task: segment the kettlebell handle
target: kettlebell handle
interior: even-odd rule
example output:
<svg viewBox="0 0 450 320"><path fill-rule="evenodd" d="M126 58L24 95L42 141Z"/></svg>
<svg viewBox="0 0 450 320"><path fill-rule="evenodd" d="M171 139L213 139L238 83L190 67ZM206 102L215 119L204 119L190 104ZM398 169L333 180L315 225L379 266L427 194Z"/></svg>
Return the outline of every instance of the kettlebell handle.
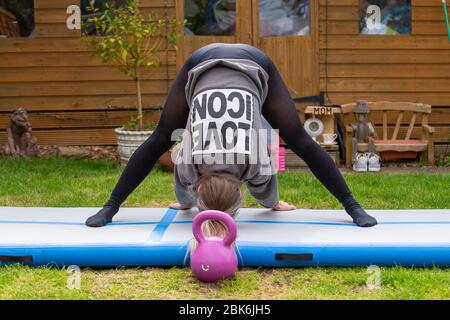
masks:
<svg viewBox="0 0 450 320"><path fill-rule="evenodd" d="M228 231L227 235L223 238L223 242L225 246L230 246L236 238L237 233L237 229L236 224L233 218L228 214L220 211L212 210L208 210L200 213L195 216L193 220L192 229L194 236L200 243L206 240L204 235L201 229L202 224L207 220L217 220L223 222L227 226Z"/></svg>

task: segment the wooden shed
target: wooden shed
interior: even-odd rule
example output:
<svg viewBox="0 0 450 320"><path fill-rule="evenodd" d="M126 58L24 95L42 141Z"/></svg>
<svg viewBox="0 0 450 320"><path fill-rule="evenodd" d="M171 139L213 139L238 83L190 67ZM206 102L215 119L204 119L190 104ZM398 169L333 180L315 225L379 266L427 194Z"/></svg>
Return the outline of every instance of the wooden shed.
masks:
<svg viewBox="0 0 450 320"><path fill-rule="evenodd" d="M389 100L427 103L434 107L429 122L436 130L435 139L436 143L448 143L450 138L450 43L447 38L441 0L410 0L410 30L408 34L382 35L361 34L360 0L291 0L308 18L309 25L292 33L281 31L277 34L268 32L262 24L262 0L229 0L221 5L226 8L233 6L234 16L215 6L212 11L224 19L219 34L197 34L191 30L182 35L178 52L172 51L167 54L163 65L146 73L143 85L143 100L147 114L155 119L177 70L189 54L195 49L212 42L243 42L259 47L270 55L280 70L294 98L308 98L311 102L298 104L299 108L307 104L319 104L322 96L325 104L337 106L361 99L372 101ZM126 122L135 103L133 82L112 67L103 65L81 37L80 30L69 30L66 25L68 5L79 4L80 0L34 0L34 13L35 29L31 37L0 37L0 123L6 123L9 113L20 107L28 108L35 133L40 144L75 145L115 145L114 129ZM187 14L194 15L185 2L194 0L140 0L141 6L146 11L158 12L160 16L185 19ZM3 124L0 128L0 143L4 143L6 136ZM226 19L235 18L235 24L226 31ZM285 21L276 27L288 26L290 21ZM216 3L224 0L208 1Z"/></svg>

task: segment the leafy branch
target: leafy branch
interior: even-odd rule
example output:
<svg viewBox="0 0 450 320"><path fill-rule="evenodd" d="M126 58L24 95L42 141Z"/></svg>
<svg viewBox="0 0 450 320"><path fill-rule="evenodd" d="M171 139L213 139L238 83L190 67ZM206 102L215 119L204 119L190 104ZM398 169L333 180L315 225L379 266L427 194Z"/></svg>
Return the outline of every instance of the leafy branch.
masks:
<svg viewBox="0 0 450 320"><path fill-rule="evenodd" d="M184 22L180 22L175 19L160 19L154 14L145 15L140 9L138 0L126 0L126 6L114 7L107 3L103 12L95 5L95 0L90 0L87 8L88 18L83 24L95 29L95 36L90 36L87 32L83 32L83 37L88 40L101 59L102 63L115 65L123 73L135 80L136 88L138 130L144 129L142 107L141 78L143 69L161 66L163 58L171 48L177 49L176 44L180 36L177 32Z"/></svg>

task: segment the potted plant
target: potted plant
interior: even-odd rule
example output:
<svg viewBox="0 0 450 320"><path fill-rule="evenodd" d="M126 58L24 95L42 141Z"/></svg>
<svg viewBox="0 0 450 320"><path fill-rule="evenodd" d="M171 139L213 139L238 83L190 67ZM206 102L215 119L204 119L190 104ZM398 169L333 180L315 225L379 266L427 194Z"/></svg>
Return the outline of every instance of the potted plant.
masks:
<svg viewBox="0 0 450 320"><path fill-rule="evenodd" d="M115 129L118 141L118 150L122 165L126 164L133 153L152 133L154 128L154 123L144 124L141 88L142 71L147 68L153 68L159 66L163 57L171 47L176 48L175 44L179 37L176 31L181 24L175 19L158 19L153 15L144 15L140 9L138 0L127 0L126 5L113 8L107 4L102 12L95 5L95 0L90 0L87 10L89 17L84 23L91 31L95 29L95 35L91 36L84 31L83 37L89 41L91 45L100 56L103 63L114 65L122 72L134 80L136 89L136 114L132 116L129 122L122 127Z"/></svg>

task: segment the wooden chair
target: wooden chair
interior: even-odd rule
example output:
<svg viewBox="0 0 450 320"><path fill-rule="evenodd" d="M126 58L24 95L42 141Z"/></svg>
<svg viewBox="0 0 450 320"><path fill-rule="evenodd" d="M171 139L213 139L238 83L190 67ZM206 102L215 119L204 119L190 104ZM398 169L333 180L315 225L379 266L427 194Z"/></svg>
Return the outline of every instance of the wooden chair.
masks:
<svg viewBox="0 0 450 320"><path fill-rule="evenodd" d="M429 114L431 113L431 106L426 104L419 103L399 102L391 102L383 101L381 102L367 102L370 109L369 118L373 127L373 122L382 122L382 138L379 138L375 129L371 130L373 137L376 151L380 153L381 157L385 159L402 158L415 158L419 152L425 152L427 157L427 162L430 166L434 164L434 147L433 134L436 130L428 125ZM349 123L356 121L352 113L357 103L346 104L341 106L341 111L343 115L346 132L345 147L346 145L346 166L351 167L352 156L351 142L353 134L353 130ZM420 127L420 139L412 139L415 127ZM401 127L403 119L406 119L407 127ZM397 115L396 120L390 116L393 112ZM418 122L420 117L420 123L416 124L416 119ZM402 134L403 138L398 137ZM387 135L391 133L390 137Z"/></svg>
<svg viewBox="0 0 450 320"><path fill-rule="evenodd" d="M20 31L20 27L18 22L16 18L13 14L6 10L0 7L0 35L5 35L8 37L19 37L21 36Z"/></svg>

